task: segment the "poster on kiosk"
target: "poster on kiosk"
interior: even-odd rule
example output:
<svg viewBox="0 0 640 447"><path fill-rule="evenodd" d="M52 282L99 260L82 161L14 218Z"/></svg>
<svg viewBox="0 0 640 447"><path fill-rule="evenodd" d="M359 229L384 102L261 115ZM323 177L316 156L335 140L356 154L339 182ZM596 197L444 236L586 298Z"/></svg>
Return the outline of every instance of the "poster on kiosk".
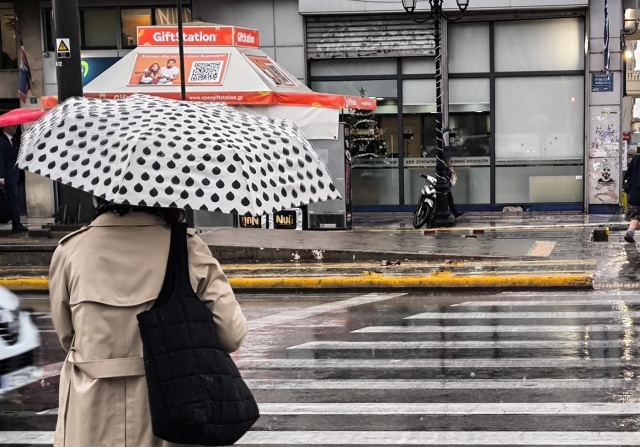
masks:
<svg viewBox="0 0 640 447"><path fill-rule="evenodd" d="M183 28L184 58L180 59L178 46L179 36L177 26L140 26L137 31L137 47L86 85L83 92L86 97L117 99L140 93L181 100L181 83L185 82L186 100L208 102L222 102L248 112L291 120L312 143L326 141L336 142L345 137L339 131L340 112L344 109L376 110L376 98L346 96L314 92L260 49L260 38L258 30L198 22L185 24ZM50 107L57 101L52 97L44 97L43 104ZM333 172L329 173L334 177L344 177L344 172ZM185 80L181 79L181 68L184 68ZM294 220L299 223L297 214ZM344 191L339 192L345 197Z"/></svg>

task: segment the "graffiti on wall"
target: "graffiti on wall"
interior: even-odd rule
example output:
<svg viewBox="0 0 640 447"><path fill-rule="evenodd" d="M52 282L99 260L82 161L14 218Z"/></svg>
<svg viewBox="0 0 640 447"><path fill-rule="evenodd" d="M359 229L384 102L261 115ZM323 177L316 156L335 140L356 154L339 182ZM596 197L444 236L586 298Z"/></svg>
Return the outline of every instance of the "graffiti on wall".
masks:
<svg viewBox="0 0 640 447"><path fill-rule="evenodd" d="M620 143L620 118L619 107L607 107L592 110L590 124L590 136L589 157L617 157L619 153Z"/></svg>
<svg viewBox="0 0 640 447"><path fill-rule="evenodd" d="M617 204L619 201L619 192L620 162L618 157L614 158L593 158L589 160L590 183L590 204Z"/></svg>

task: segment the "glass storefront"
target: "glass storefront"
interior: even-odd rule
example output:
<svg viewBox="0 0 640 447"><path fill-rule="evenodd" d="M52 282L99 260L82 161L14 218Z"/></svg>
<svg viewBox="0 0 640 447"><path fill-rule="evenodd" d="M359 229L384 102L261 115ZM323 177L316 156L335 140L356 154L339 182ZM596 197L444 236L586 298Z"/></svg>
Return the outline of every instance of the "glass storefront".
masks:
<svg viewBox="0 0 640 447"><path fill-rule="evenodd" d="M458 178L453 193L457 204L478 206L524 204L575 204L583 202L584 142L584 42L584 18L559 18L555 19L496 21L450 24L445 28L447 47L442 57L447 70L443 92L445 144ZM310 88L319 92L376 97L379 108L370 116L353 112L343 116L353 160L353 200L355 206L368 207L411 208L416 203L424 181L419 174L435 172L436 132L436 95L435 62L433 57L379 58L310 60Z"/></svg>

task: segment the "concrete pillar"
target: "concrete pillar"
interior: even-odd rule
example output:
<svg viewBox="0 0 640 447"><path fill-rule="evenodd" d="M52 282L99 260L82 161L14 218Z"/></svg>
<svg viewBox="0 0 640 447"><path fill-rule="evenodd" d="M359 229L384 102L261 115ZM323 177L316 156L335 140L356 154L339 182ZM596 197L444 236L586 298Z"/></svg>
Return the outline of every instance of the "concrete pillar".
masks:
<svg viewBox="0 0 640 447"><path fill-rule="evenodd" d="M604 6L606 0L591 0L589 4L589 32L587 83L586 144L587 150L586 159L585 204L589 213L617 213L620 200L622 160L621 145L622 98L623 92L623 63L621 48L621 31L623 27L623 9L622 0L608 0L609 38L609 49L610 59L609 70L613 83L612 91L598 84L599 78L605 75Z"/></svg>
<svg viewBox="0 0 640 447"><path fill-rule="evenodd" d="M40 2L36 0L20 0L14 2L14 9L18 17L21 32L31 71L33 82L32 90L26 103L21 107L42 107L40 99L44 92L43 52L42 47L41 33ZM26 172L26 190L27 212L29 217L51 217L54 213L53 182L44 177ZM32 100L37 101L33 105ZM17 96L17 91L13 93Z"/></svg>

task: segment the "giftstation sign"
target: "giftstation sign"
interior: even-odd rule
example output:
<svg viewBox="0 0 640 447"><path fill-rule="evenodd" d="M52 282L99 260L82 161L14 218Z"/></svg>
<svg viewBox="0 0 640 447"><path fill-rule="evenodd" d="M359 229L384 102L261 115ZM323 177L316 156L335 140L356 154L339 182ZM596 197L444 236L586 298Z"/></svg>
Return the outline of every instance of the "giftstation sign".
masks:
<svg viewBox="0 0 640 447"><path fill-rule="evenodd" d="M259 33L257 30L227 26L214 27L212 26L185 26L183 29L183 42L184 46L233 46L259 48ZM172 46L177 46L179 42L179 34L177 26L140 26L137 30L138 46L159 46L163 47Z"/></svg>

